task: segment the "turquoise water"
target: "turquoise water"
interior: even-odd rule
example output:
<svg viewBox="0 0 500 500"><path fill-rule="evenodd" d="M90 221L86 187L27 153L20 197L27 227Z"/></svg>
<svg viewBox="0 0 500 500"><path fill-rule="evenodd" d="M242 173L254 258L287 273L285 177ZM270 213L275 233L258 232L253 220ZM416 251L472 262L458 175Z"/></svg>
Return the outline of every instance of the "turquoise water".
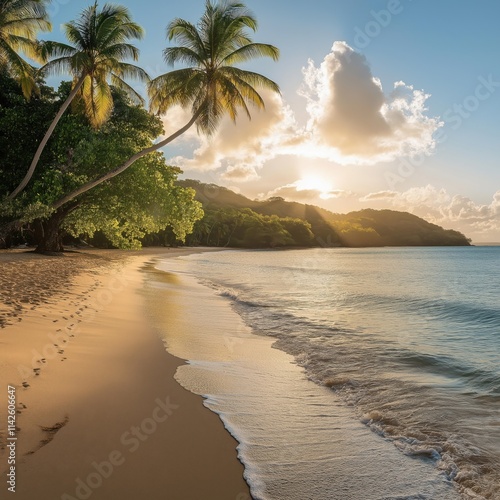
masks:
<svg viewBox="0 0 500 500"><path fill-rule="evenodd" d="M311 477L310 496L293 498L343 498L326 491L340 465L334 461L319 476L308 470L330 463L328 440L338 439L322 433L329 424L313 425L321 415L332 418L330 411L343 413L333 425L344 425L347 433L361 432L352 428L358 423L399 454L403 468L410 470L424 465L431 467L418 472L420 489L408 480L408 489L400 491L395 488L377 494L354 492L344 498L453 498L444 485L451 485L466 498L500 498L500 270L500 247L495 247L451 248L318 249L297 251L230 251L181 257L173 270L195 278L229 302L255 335L265 336L276 341L273 346L291 355L302 371L322 392L307 388L315 395L299 398L278 404L297 408L309 406L311 396L321 398L319 414L298 411L301 417L292 424L291 434L299 435L315 426L314 435L308 434L308 442L322 443L321 457L316 456L305 462L293 455L270 473L255 432L247 432L245 421L251 422L250 412L259 419L259 396L265 389L252 396L254 412L245 407L248 417L231 420L245 404L234 390L222 396L201 391L242 444L243 462L247 456L250 475L259 498L291 498L282 487L300 472L302 482ZM264 430L261 439L268 439L267 447L284 449L270 437ZM224 374L241 373L244 365L235 363ZM271 403L262 396L261 404L269 415ZM393 453L384 448L381 463ZM293 446L294 451L308 444L301 441ZM269 392L281 391L268 381ZM383 479L385 467L377 472ZM429 487L421 477L428 475ZM260 453L251 453L252 444Z"/></svg>

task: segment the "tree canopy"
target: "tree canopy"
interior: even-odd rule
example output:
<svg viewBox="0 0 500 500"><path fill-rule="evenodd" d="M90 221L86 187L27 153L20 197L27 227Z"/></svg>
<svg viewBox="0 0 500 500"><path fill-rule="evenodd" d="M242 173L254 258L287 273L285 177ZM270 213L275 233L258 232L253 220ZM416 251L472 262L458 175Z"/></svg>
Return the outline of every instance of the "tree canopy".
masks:
<svg viewBox="0 0 500 500"><path fill-rule="evenodd" d="M212 214L222 213L227 218L234 218L238 214L249 211L260 217L275 217L292 238L293 242L287 245L332 247L403 246L469 245L470 241L460 232L452 230L446 230L439 226L428 222L410 213L390 210L379 210L367 209L345 214L337 214L316 206L287 201L280 197L273 197L267 200L251 200L226 188L193 180L185 180L178 182L185 187L190 187L196 190L196 198L201 202L207 215L195 225L195 233L211 221ZM220 245L212 236L205 244ZM242 240L233 239L231 243L238 247ZM252 246L248 239L245 246ZM261 246L272 246L264 243ZM226 220L225 226L229 225Z"/></svg>
<svg viewBox="0 0 500 500"><path fill-rule="evenodd" d="M169 39L174 39L181 45L165 49L164 54L167 63L190 62L197 65L192 67L174 70L156 78L149 83L150 110L161 115L174 105L191 108L192 116L186 124L171 135L136 153L123 163L65 195L53 204L53 209L58 209L83 193L123 172L139 159L167 145L196 124L199 132L210 134L214 131L223 116L227 114L235 121L239 109L243 109L250 119L248 105L252 104L262 109L266 104L256 90L263 87L279 93L279 88L277 84L260 74L232 67L237 63L261 56L268 56L276 60L280 53L276 47L266 44L254 43L247 32L247 28L255 31L257 27L257 20L241 3L222 1L215 4L207 0L204 13L197 26L181 19L174 20L167 29Z"/></svg>
<svg viewBox="0 0 500 500"><path fill-rule="evenodd" d="M260 248L301 247L311 246L313 235L310 224L303 220L292 218L281 218L275 215L267 216L259 214L248 208L238 209L228 207L215 209L206 209L204 217L196 223L192 234L187 240L189 244L198 245L229 247Z"/></svg>
<svg viewBox="0 0 500 500"><path fill-rule="evenodd" d="M124 77L133 77L146 82L149 78L145 71L139 67L123 61L128 58L137 61L139 53L136 47L129 43L129 39L140 39L143 35L142 27L132 21L129 11L124 7L105 4L103 8L98 10L97 2L84 10L77 21L70 21L63 26L70 45L58 42L46 41L37 44L37 55L45 62L49 57L54 57L38 71L42 74L49 75L70 74L73 78L73 87L67 98L63 101L48 127L35 152L25 175L15 189L10 193L9 198L13 199L24 189L31 179L47 143L64 113L75 99L92 126L98 128L109 118L113 105L112 93L108 80L138 102L143 103L142 97L129 85L125 82Z"/></svg>
<svg viewBox="0 0 500 500"><path fill-rule="evenodd" d="M79 18L63 25L69 44L49 41L35 43L37 56L49 60L40 70L45 74L67 72L73 77L72 86L64 85L57 92L44 88L34 106L42 119L36 123L31 133L38 145L27 171L21 177L23 154L0 167L8 173L0 190L8 195L2 200L3 218L18 218L6 225L7 230L35 220L41 241L37 251L61 251L62 247L59 235L60 227L72 234L92 234L100 228L112 242L123 246L139 244L140 238L168 223L178 238L183 239L202 213L190 190L174 184L178 170L165 168L162 154L157 152L196 123L199 132L211 133L225 113L234 120L241 109L250 117L249 104L263 109L264 102L257 89L264 88L279 92L278 85L262 75L234 67L239 63L261 56L277 59L280 52L275 46L253 42L249 34L257 28L256 18L243 4L224 0L214 3L207 0L204 13L197 26L177 18L167 27L168 37L179 45L164 50L165 61L170 64L190 62L193 67L174 70L153 80L149 86L150 106L155 113L162 113L175 104L190 106L193 114L190 120L174 134L157 140L163 132L159 121L138 106L134 111L131 101L125 102L126 94L142 103L142 99L123 78L129 77L148 78L144 70L123 60L138 58L138 49L128 41L141 38L143 29L133 22L126 7L105 4L100 10L97 2L82 11ZM16 115L15 121L23 125L31 123L24 103L6 105L13 109L1 115L5 125ZM53 117L43 135L39 124L46 125L49 116ZM126 172L132 166L136 167L117 181L115 177ZM74 100L73 113L64 115ZM10 141L9 132L4 130L6 144ZM58 106L56 114L51 113L54 102ZM41 160L44 167L35 171ZM120 114L126 108L126 119ZM132 195L130 185L137 187ZM23 192L30 183L30 190Z"/></svg>
<svg viewBox="0 0 500 500"><path fill-rule="evenodd" d="M69 114L63 117L47 148L29 189L11 203L11 210L18 212L26 224L24 230L29 234L37 230L36 221L50 211L51 203L70 190L128 157L135 151L152 143L162 130L161 120L134 103L120 89L112 89L115 104L110 118L104 126L96 131L82 114ZM142 159L120 177L101 185L80 198L72 205L62 223L62 228L74 237L90 237L98 231L102 232L113 245L122 248L137 248L146 233L159 231L169 225L181 242L192 229L194 223L203 213L198 202L193 201L194 191L175 185L179 169L167 166L162 153L158 152ZM71 90L70 82L63 82L57 92L43 85L41 95L29 102L23 99L12 80L3 75L2 81L11 83L11 87L2 85L0 92L0 145L14 143L16 130L8 125L16 122L30 128L31 134L21 135L14 151L0 158L0 191L6 193L22 174L11 168L16 159L29 157L29 153L23 152L33 147L33 142L44 133L44 121L39 119L65 99Z"/></svg>

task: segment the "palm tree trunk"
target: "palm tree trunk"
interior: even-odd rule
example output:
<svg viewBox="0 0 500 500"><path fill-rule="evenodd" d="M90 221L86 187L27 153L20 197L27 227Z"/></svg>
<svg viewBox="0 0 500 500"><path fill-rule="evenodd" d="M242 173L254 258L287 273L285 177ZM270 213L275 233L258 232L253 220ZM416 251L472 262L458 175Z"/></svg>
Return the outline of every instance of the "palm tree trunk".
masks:
<svg viewBox="0 0 500 500"><path fill-rule="evenodd" d="M235 225L232 230L226 243L224 246L224 247L228 247L234 233L238 226L239 225Z"/></svg>
<svg viewBox="0 0 500 500"><path fill-rule="evenodd" d="M197 111L187 124L170 136L150 147L144 149L134 155L121 165L98 178L83 185L69 194L61 198L52 204L52 208L57 209L61 207L74 198L84 193L102 183L112 178L121 173L131 166L134 162L146 155L159 149L171 142L188 130L197 120L201 112Z"/></svg>
<svg viewBox="0 0 500 500"><path fill-rule="evenodd" d="M83 84L85 78L85 74L79 80L59 110L40 143L34 156L30 166L24 178L12 193L8 195L8 199L14 199L26 186L30 180L40 159L42 153L56 126Z"/></svg>
<svg viewBox="0 0 500 500"><path fill-rule="evenodd" d="M215 222L210 228L209 233L208 231L206 242L207 240L207 246L210 246L210 238L213 230L216 224Z"/></svg>

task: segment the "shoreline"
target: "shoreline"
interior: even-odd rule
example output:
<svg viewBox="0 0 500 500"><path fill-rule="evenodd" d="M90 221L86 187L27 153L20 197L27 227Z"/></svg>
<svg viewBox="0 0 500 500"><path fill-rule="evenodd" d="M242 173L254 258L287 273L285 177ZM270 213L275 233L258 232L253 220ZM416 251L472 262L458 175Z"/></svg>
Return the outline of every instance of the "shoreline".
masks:
<svg viewBox="0 0 500 500"><path fill-rule="evenodd" d="M90 498L100 500L119 498L124 500L141 498L160 499L167 493L173 499L193 498L250 500L249 488L243 478L243 467L236 454L237 441L230 435L217 415L204 407L202 398L182 388L174 379L175 372L185 361L169 354L154 330L145 308L144 296L140 293L145 283L144 266L155 257L165 258L201 252L207 249L147 249L141 252L105 251L84 251L67 257L41 257L31 253L12 251L0 252L3 282L14 281L19 285L3 290L2 301L20 305L21 310L7 306L8 323L0 331L0 374L4 383L15 386L17 411L16 492L19 499ZM5 472L8 455L3 436L0 471ZM0 418L6 422L7 398L7 393L0 407ZM22 276L19 271L29 268L34 271L31 277ZM39 275L45 276L50 293L44 288ZM52 276L42 272L44 265ZM37 285L44 293L36 294Z"/></svg>
<svg viewBox="0 0 500 500"><path fill-rule="evenodd" d="M177 370L176 377L182 386L205 397L205 405L218 414L231 434L239 441L238 453L245 466L245 476L255 498L286 498L292 500L307 499L314 490L320 498L340 498L339 493L349 491L352 498L365 498L369 491L376 498L403 498L417 496L457 500L458 496L452 485L443 478L430 461L407 458L391 443L381 438L360 419L358 414L329 388L309 377L293 351L280 344L280 336L269 335L264 326L249 320L237 304L238 291L260 288L268 273L241 278L239 266L248 267L250 261L256 267L262 262L228 254L159 262L150 269L152 276L147 303L170 352L190 362ZM273 316L276 310L266 308L255 295L248 299L248 309L260 317L267 310ZM233 294L232 283L236 275L241 286ZM270 323L279 330L275 318Z"/></svg>

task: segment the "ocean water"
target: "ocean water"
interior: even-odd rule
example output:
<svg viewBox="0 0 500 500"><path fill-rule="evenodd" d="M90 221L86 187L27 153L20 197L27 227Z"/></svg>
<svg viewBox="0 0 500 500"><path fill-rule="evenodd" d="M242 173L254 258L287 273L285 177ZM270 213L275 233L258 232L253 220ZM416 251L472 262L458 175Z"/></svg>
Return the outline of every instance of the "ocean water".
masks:
<svg viewBox="0 0 500 500"><path fill-rule="evenodd" d="M500 247L446 248L320 249L293 251L228 251L190 255L156 264L170 278L161 280L156 273L149 281L150 303L155 302L157 322L170 352L189 361L176 372L179 383L206 398L205 405L217 412L240 444L238 448L254 498L266 500L347 499L359 500L414 499L500 498Z"/></svg>

